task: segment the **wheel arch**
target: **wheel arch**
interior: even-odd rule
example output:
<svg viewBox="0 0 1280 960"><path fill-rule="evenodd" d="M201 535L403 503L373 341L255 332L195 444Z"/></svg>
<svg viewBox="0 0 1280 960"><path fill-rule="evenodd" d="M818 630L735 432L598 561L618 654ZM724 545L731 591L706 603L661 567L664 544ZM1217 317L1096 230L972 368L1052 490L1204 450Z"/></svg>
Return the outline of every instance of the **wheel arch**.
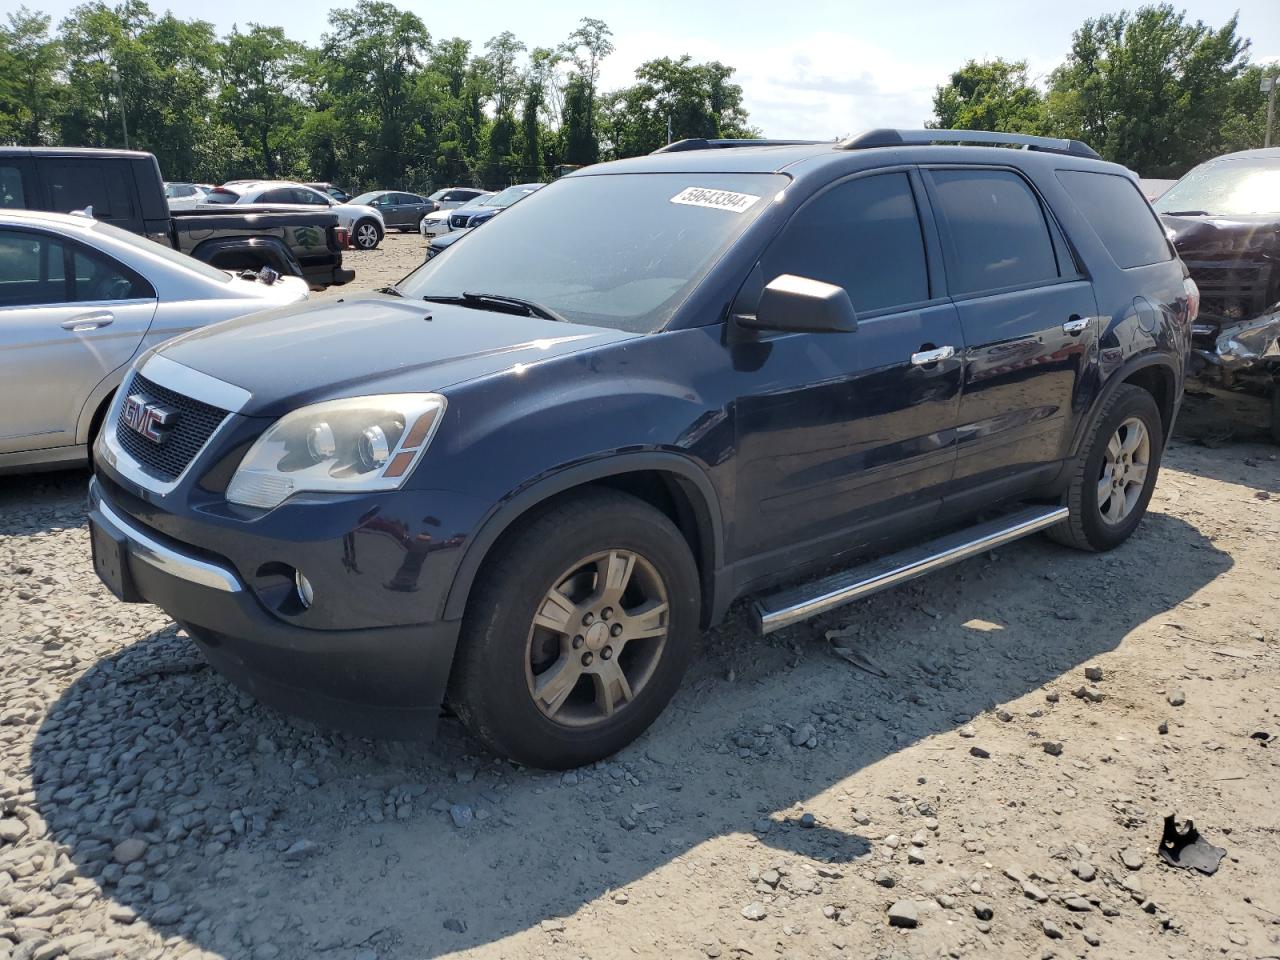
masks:
<svg viewBox="0 0 1280 960"><path fill-rule="evenodd" d="M1178 369L1173 359L1163 354L1151 353L1134 357L1112 373L1091 406L1087 416L1081 418L1074 437L1071 452L1073 456L1077 454L1107 400L1121 385L1130 384L1140 387L1152 395L1160 412L1163 431L1163 439L1167 441L1171 433L1181 392L1181 380Z"/></svg>
<svg viewBox="0 0 1280 960"><path fill-rule="evenodd" d="M698 568L703 597L702 616L705 625L718 621L729 601L727 580L723 575L723 531L718 499L711 481L699 465L678 454L652 452L627 454L567 467L508 496L484 521L468 547L455 575L443 607L445 620L461 619L474 585L488 558L520 521L564 498L591 487L603 487L634 495L669 517L686 537Z"/></svg>

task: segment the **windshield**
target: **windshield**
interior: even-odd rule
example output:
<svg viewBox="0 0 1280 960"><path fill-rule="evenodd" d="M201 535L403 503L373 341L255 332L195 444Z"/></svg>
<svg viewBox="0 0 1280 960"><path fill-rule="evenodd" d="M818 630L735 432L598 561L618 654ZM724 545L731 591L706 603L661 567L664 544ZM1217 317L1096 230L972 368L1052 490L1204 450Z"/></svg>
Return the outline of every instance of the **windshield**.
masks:
<svg viewBox="0 0 1280 960"><path fill-rule="evenodd" d="M94 233L130 246L149 255L159 257L185 269L202 275L207 278L224 283L230 282L230 274L153 240L96 220L90 230Z"/></svg>
<svg viewBox="0 0 1280 960"><path fill-rule="evenodd" d="M1280 214L1280 160L1251 159L1212 161L1195 168L1161 196L1156 206L1157 212L1232 216L1263 214Z"/></svg>
<svg viewBox="0 0 1280 960"><path fill-rule="evenodd" d="M347 202L355 205L367 205L376 198L383 196L381 191L369 192L356 196Z"/></svg>
<svg viewBox="0 0 1280 960"><path fill-rule="evenodd" d="M536 191L540 187L531 185L520 185L507 188L490 197L485 206L504 208Z"/></svg>
<svg viewBox="0 0 1280 960"><path fill-rule="evenodd" d="M790 181L777 174L682 174L581 175L561 180L536 193L426 263L396 286L407 297L459 297L465 293L493 294L532 301L573 322L636 332L658 331L731 244Z"/></svg>

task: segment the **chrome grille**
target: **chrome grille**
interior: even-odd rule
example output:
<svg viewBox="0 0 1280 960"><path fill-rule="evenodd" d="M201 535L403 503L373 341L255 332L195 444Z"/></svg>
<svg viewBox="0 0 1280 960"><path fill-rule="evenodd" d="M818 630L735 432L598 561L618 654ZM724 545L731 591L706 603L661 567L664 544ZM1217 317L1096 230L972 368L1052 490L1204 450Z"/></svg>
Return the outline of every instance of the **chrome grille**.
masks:
<svg viewBox="0 0 1280 960"><path fill-rule="evenodd" d="M116 440L119 446L150 473L166 481L176 480L205 445L213 433L228 415L228 411L172 391L135 373L127 388L128 395L141 395L146 401L160 403L177 411L177 421L161 443L154 442L123 423L118 412L114 427Z"/></svg>

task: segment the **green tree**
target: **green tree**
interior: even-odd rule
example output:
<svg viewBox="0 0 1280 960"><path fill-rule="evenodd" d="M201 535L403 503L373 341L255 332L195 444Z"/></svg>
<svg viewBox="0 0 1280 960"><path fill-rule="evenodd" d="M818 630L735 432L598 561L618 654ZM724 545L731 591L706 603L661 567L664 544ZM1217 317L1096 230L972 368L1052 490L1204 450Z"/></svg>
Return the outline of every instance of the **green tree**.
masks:
<svg viewBox="0 0 1280 960"><path fill-rule="evenodd" d="M21 7L7 15L7 25L0 29L0 140L11 143L30 144L46 143L54 136L53 125L58 114L62 86L57 76L66 68L61 43L49 36L50 16Z"/></svg>
<svg viewBox="0 0 1280 960"><path fill-rule="evenodd" d="M273 179L278 175L282 166L293 167L299 165L301 142L298 133L302 120L302 104L298 95L304 69L304 45L286 38L282 28L251 24L244 34L235 27L225 41L218 106L224 121L236 129L246 157L251 157L254 171Z"/></svg>
<svg viewBox="0 0 1280 960"><path fill-rule="evenodd" d="M1059 135L1082 138L1107 158L1127 165L1148 177L1178 176L1196 163L1222 151L1225 125L1231 122L1234 83L1244 70L1248 41L1237 35L1237 15L1215 30L1200 21L1190 22L1167 3L1087 20L1075 34L1067 61L1053 73L1047 103L1048 126Z"/></svg>
<svg viewBox="0 0 1280 960"><path fill-rule="evenodd" d="M971 60L951 75L947 84L937 87L933 98L934 118L926 126L939 129L968 129L1039 134L1044 131L1045 121L1044 96L1028 81L1026 61L1009 61L998 59L980 62Z"/></svg>
<svg viewBox="0 0 1280 960"><path fill-rule="evenodd" d="M675 59L665 57L645 62L636 71L637 83L609 97L607 126L610 132L610 151L614 157L631 156L649 152L666 143L669 128L673 140L695 137L716 138L735 138L757 136L758 132L749 126L741 87L729 81L735 69L716 61L704 64L694 63L689 55Z"/></svg>

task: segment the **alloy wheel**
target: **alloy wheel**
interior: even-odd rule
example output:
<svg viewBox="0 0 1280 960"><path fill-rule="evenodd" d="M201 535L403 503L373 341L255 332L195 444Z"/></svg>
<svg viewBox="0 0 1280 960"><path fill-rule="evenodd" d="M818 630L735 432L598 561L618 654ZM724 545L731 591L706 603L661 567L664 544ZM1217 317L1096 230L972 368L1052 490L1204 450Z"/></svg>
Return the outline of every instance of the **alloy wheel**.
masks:
<svg viewBox="0 0 1280 960"><path fill-rule="evenodd" d="M1108 441L1097 486L1097 498L1098 508L1104 521L1113 525L1123 522L1133 511L1141 497L1147 480L1151 451L1151 439L1146 425L1138 417L1130 417L1122 422Z"/></svg>
<svg viewBox="0 0 1280 960"><path fill-rule="evenodd" d="M529 694L542 714L557 724L574 727L587 727L606 722L635 700L650 680L662 656L669 632L669 604L666 584L651 563L636 552L614 549L583 558L557 577L536 608L526 644L525 671Z"/></svg>
<svg viewBox="0 0 1280 960"><path fill-rule="evenodd" d="M356 229L356 240L357 244L360 248L365 250L372 249L376 246L378 238L378 232L376 227L370 223L365 223L359 225Z"/></svg>

